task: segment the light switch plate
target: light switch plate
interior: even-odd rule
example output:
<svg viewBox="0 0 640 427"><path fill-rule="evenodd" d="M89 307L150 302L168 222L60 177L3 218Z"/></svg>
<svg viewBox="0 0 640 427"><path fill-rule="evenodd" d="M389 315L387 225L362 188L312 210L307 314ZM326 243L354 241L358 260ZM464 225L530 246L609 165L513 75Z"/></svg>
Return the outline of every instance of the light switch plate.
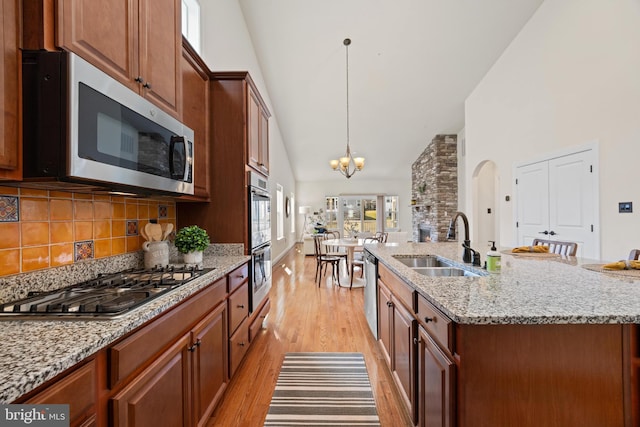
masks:
<svg viewBox="0 0 640 427"><path fill-rule="evenodd" d="M631 213L632 211L632 202L619 202L619 213Z"/></svg>

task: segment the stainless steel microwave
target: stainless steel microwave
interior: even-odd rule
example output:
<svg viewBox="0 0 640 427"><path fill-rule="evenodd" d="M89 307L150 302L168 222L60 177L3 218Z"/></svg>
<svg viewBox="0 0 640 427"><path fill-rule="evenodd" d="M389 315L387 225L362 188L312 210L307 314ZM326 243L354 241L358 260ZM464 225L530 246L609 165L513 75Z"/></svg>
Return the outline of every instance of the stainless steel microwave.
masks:
<svg viewBox="0 0 640 427"><path fill-rule="evenodd" d="M69 187L86 185L116 191L123 191L138 194L159 194L174 195L193 194L194 132L179 121L75 54L67 52L23 51L23 140L24 146L23 185L38 183L42 187L60 187L54 184L65 184Z"/></svg>

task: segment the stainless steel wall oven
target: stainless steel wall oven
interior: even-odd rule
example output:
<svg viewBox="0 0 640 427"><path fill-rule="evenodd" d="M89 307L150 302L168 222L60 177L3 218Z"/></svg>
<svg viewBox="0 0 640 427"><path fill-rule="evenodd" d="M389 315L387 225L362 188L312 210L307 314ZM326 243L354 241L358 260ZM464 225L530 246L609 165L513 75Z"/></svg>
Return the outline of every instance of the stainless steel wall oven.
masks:
<svg viewBox="0 0 640 427"><path fill-rule="evenodd" d="M250 295L250 312L257 310L262 302L266 297L271 287L271 275L272 271L271 252L271 200L266 179L255 173L249 171L249 236L251 260L250 269L251 290Z"/></svg>

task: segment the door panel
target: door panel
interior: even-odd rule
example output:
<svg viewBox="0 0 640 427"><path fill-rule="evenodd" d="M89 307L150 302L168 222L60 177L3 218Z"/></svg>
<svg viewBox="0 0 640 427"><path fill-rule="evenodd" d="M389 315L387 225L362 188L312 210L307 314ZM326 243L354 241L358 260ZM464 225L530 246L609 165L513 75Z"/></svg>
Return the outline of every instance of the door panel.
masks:
<svg viewBox="0 0 640 427"><path fill-rule="evenodd" d="M591 225L595 222L594 213L595 206L594 197L594 177L591 171L592 159L592 150L568 156L549 160L549 181L553 184L549 188L549 227L555 234L554 239L565 241L570 241L578 243L578 249L577 256L583 256L591 258L599 258L594 246L595 233L591 231Z"/></svg>
<svg viewBox="0 0 640 427"><path fill-rule="evenodd" d="M533 238L547 238L551 240L569 241L578 243L577 257L599 258L599 238L595 231L597 214L597 185L593 168L596 160L594 150L591 149L517 168L516 174L517 184L517 241L519 245L530 245ZM545 230L549 235L539 234Z"/></svg>
<svg viewBox="0 0 640 427"><path fill-rule="evenodd" d="M533 238L538 238L544 236L538 233L548 229L549 224L548 163L547 161L525 166L518 168L516 177L517 183L518 245L531 245Z"/></svg>

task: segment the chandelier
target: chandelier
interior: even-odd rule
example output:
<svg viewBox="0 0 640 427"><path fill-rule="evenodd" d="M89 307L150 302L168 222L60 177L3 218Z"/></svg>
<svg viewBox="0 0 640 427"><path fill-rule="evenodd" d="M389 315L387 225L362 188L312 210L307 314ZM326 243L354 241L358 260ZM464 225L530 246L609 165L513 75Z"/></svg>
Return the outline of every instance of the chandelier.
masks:
<svg viewBox="0 0 640 427"><path fill-rule="evenodd" d="M339 158L339 160L331 160L330 164L333 170L341 172L346 178L349 178L355 174L355 172L362 170L364 167L365 158L361 157L353 157L350 149L349 136L349 85L348 48L351 43L351 39L347 38L343 41L346 51L346 131L347 141L346 152L344 156Z"/></svg>

